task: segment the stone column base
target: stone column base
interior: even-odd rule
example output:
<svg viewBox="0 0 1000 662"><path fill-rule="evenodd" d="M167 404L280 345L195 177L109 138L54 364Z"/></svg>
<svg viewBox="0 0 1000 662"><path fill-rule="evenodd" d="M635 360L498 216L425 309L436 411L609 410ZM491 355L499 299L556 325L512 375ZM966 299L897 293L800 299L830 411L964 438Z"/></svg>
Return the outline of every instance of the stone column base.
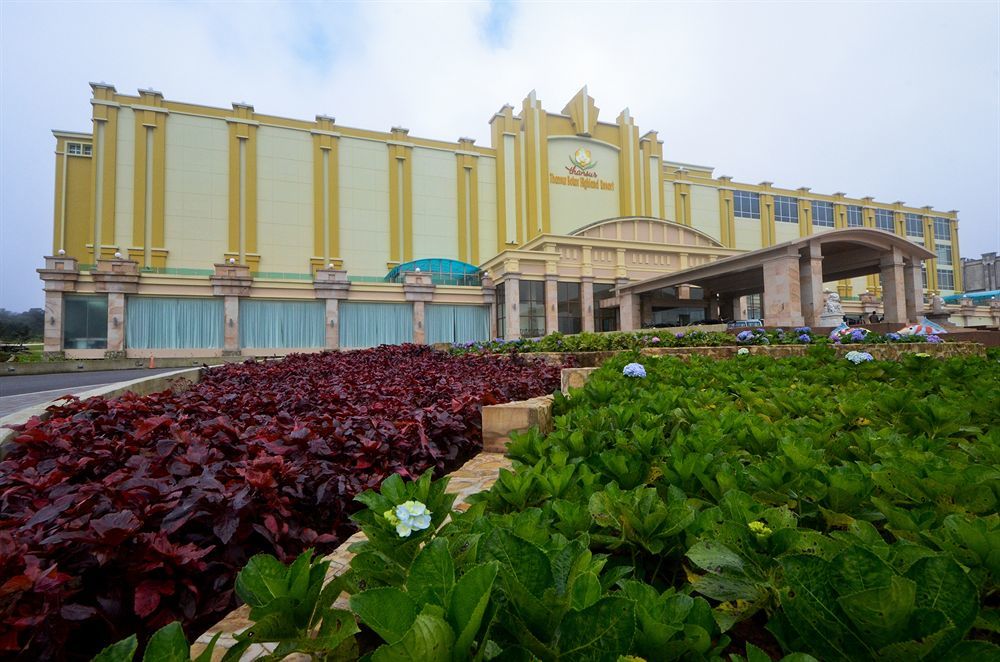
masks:
<svg viewBox="0 0 1000 662"><path fill-rule="evenodd" d="M66 359L64 351L58 350L60 351L45 351L42 355L43 361L61 361Z"/></svg>
<svg viewBox="0 0 1000 662"><path fill-rule="evenodd" d="M104 359L123 359L127 358L126 351L122 350L107 350L104 354Z"/></svg>
<svg viewBox="0 0 1000 662"><path fill-rule="evenodd" d="M242 352L238 349L234 350L231 349L227 350L223 349L222 356L225 357L242 356Z"/></svg>

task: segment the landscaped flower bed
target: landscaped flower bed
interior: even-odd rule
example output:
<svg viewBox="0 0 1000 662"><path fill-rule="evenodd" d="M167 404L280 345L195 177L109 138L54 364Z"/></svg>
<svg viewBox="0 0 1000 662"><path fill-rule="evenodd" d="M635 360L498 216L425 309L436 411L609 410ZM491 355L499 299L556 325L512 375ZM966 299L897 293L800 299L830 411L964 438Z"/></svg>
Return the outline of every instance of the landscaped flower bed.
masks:
<svg viewBox="0 0 1000 662"><path fill-rule="evenodd" d="M558 368L499 356L451 356L413 345L335 354L293 356L279 362L234 364L208 370L199 383L186 392L68 402L52 410L48 421L31 420L14 440L14 447L0 465L0 650L30 658L88 657L106 644L136 631L142 636L175 619L186 623L190 632L206 627L234 606L233 580L251 555L265 550L287 561L309 546L328 551L354 528L349 519L354 495L380 484L389 475L415 476L431 468L438 476L458 466L481 448L480 407L537 396L558 389Z"/></svg>
<svg viewBox="0 0 1000 662"><path fill-rule="evenodd" d="M274 616L285 598L253 592L267 563L261 558L242 577L254 620L282 636L284 650L328 649L350 656L374 650L373 659L526 659L616 661L622 653L652 660L766 660L797 652L796 660L998 660L998 590L1000 586L1000 374L997 351L986 357L941 360L915 355L893 363L821 354L777 361L748 353L726 361L620 356L610 361L568 400L557 394L554 433L522 435L508 447L515 464L473 507L438 530L452 504L440 483L387 481L380 492L361 496L368 508L354 515L369 539L357 546L350 570L324 593L351 592L351 613L329 608L329 601L313 600L297 623ZM392 509L416 501L430 516L430 526L400 537ZM294 568L277 573L288 583L304 570ZM251 638L237 635L244 650Z"/></svg>
<svg viewBox="0 0 1000 662"><path fill-rule="evenodd" d="M699 331L671 332L663 330L648 330L628 332L585 333L566 335L556 332L541 337L512 340L496 339L484 342L458 343L451 348L453 353L476 353L591 352L621 350L637 350L645 348L704 347L715 347L731 345L788 345L876 343L942 343L941 337L915 334L877 333L859 327L849 328L826 335L816 335L809 326L786 329L748 329L735 333Z"/></svg>

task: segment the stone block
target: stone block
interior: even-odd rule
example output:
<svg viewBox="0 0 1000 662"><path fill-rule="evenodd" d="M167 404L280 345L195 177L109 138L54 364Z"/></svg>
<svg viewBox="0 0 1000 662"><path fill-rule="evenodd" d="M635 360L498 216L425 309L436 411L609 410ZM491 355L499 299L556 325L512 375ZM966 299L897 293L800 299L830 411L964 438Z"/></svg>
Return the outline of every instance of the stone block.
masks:
<svg viewBox="0 0 1000 662"><path fill-rule="evenodd" d="M482 407L482 425L484 452L493 453L504 453L511 433L523 431L536 427L545 435L552 430L552 396L548 395L526 400Z"/></svg>
<svg viewBox="0 0 1000 662"><path fill-rule="evenodd" d="M599 368L593 367L576 367L572 368L563 368L561 372L561 392L568 395L570 388L582 388L592 373Z"/></svg>

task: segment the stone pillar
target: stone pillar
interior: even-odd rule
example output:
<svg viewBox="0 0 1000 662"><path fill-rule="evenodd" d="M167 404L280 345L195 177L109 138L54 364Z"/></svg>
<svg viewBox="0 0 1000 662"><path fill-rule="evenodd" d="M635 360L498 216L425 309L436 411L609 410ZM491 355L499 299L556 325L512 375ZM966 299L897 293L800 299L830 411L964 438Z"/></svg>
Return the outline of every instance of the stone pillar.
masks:
<svg viewBox="0 0 1000 662"><path fill-rule="evenodd" d="M520 273L507 273L505 281L505 295L506 299L505 306L505 316L506 320L504 338L507 340L515 340L521 338L520 329L520 315L519 300L520 296L519 277Z"/></svg>
<svg viewBox="0 0 1000 662"><path fill-rule="evenodd" d="M545 303L545 333L550 334L558 331L558 281L556 275L548 274L545 277L544 291Z"/></svg>
<svg viewBox="0 0 1000 662"><path fill-rule="evenodd" d="M789 327L802 326L804 322L801 309L799 273L799 257L797 251L791 254L776 257L763 262L764 297L764 321L769 326Z"/></svg>
<svg viewBox="0 0 1000 662"><path fill-rule="evenodd" d="M720 300L716 294L706 290L707 309L706 312L708 319L711 319L715 320L720 319Z"/></svg>
<svg viewBox="0 0 1000 662"><path fill-rule="evenodd" d="M45 256L45 268L37 270L45 292L45 315L43 336L44 344L44 356L48 358L62 358L63 340L64 316L63 307L64 293L75 291L79 273L76 259L63 256Z"/></svg>
<svg viewBox="0 0 1000 662"><path fill-rule="evenodd" d="M880 264L883 290L883 305L885 322L894 324L905 323L907 314L903 260L901 255L896 248L882 256Z"/></svg>
<svg viewBox="0 0 1000 662"><path fill-rule="evenodd" d="M417 344L426 344L425 313L425 304L432 301L435 287L430 273L408 272L403 275L403 288L406 301L411 302L413 310L413 342Z"/></svg>
<svg viewBox="0 0 1000 662"><path fill-rule="evenodd" d="M595 328L594 294L593 289L593 276L582 276L580 285L581 301L582 330L585 332L594 332Z"/></svg>
<svg viewBox="0 0 1000 662"><path fill-rule="evenodd" d="M820 326L820 317L824 303L822 265L823 261L820 244L810 244L805 247L806 254L800 260L799 266L800 288L800 299L803 318L805 326Z"/></svg>
<svg viewBox="0 0 1000 662"><path fill-rule="evenodd" d="M125 352L125 294L121 292L108 292L108 320L106 358L120 358Z"/></svg>
<svg viewBox="0 0 1000 662"><path fill-rule="evenodd" d="M618 279L616 283L618 289L620 331L633 331L639 329L640 313L640 296L629 292L622 292L621 288L629 284L629 279Z"/></svg>
<svg viewBox="0 0 1000 662"><path fill-rule="evenodd" d="M43 350L46 355L53 355L62 351L63 329L63 291L45 291L45 313L43 337Z"/></svg>
<svg viewBox="0 0 1000 662"><path fill-rule="evenodd" d="M332 350L339 349L339 302L348 298L350 283L347 278L347 271L329 268L317 270L314 279L314 285L315 297L326 300L325 331L325 348Z"/></svg>
<svg viewBox="0 0 1000 662"><path fill-rule="evenodd" d="M483 304L487 307L489 316L489 340L497 338L497 331L496 289L493 280L488 274L484 274L481 281Z"/></svg>
<svg viewBox="0 0 1000 662"><path fill-rule="evenodd" d="M238 356L241 352L239 334L239 296L224 296L224 339L223 356Z"/></svg>
<svg viewBox="0 0 1000 662"><path fill-rule="evenodd" d="M924 314L923 301L923 289L921 281L921 268L918 260L904 266L904 274L905 302L907 321L913 323L917 322L920 317Z"/></svg>
<svg viewBox="0 0 1000 662"><path fill-rule="evenodd" d="M111 260L98 260L96 268L92 273L96 292L108 294L108 311L107 346L105 354L106 358L123 358L125 354L126 294L137 293L140 278L136 261L117 258Z"/></svg>
<svg viewBox="0 0 1000 662"><path fill-rule="evenodd" d="M253 279L250 274L250 266L233 262L228 263L215 264L215 274L210 277L214 295L223 297L224 305L224 339L223 356L237 356L241 354L239 329L239 297L249 297Z"/></svg>

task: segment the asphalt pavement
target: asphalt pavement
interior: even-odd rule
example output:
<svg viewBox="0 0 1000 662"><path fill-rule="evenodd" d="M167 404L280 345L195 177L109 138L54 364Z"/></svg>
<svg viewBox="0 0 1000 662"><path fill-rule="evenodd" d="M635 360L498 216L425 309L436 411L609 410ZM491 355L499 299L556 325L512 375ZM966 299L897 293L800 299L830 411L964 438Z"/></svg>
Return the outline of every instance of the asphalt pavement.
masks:
<svg viewBox="0 0 1000 662"><path fill-rule="evenodd" d="M99 371L79 373L63 373L35 375L0 376L0 418L24 408L47 402L67 394L75 394L109 384L133 380L161 373L175 371L182 368L168 368Z"/></svg>

